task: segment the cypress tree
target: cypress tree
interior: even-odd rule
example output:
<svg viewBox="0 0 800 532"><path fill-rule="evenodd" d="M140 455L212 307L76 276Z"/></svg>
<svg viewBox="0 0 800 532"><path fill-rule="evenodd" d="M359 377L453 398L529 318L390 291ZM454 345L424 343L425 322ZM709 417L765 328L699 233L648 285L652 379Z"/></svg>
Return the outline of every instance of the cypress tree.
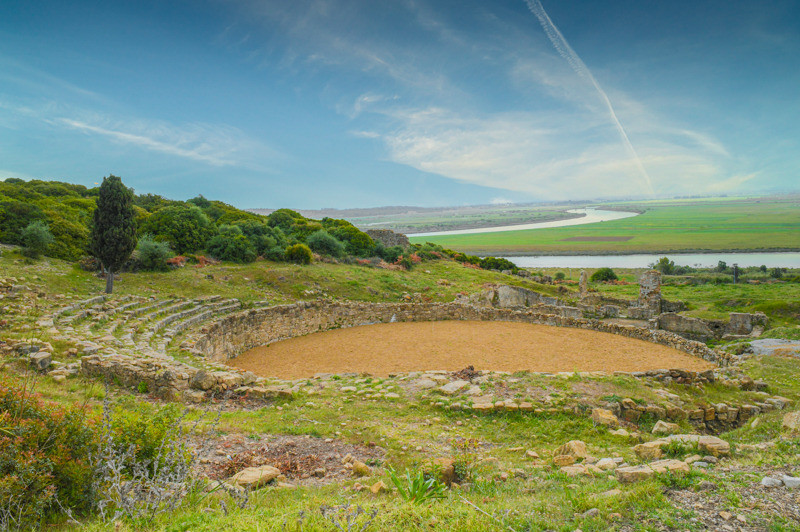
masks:
<svg viewBox="0 0 800 532"><path fill-rule="evenodd" d="M93 256L99 260L106 274L106 293L112 293L114 273L127 261L137 244L135 212L133 206L133 194L132 190L124 186L120 178L110 174L100 186L90 240L90 250Z"/></svg>

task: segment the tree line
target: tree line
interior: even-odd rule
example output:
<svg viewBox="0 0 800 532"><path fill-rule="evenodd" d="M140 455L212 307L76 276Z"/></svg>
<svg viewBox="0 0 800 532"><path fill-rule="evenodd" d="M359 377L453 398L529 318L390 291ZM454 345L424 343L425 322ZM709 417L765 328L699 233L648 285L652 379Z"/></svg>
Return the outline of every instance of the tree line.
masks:
<svg viewBox="0 0 800 532"><path fill-rule="evenodd" d="M451 258L487 269L517 269L514 264L504 259L473 257L447 250L433 244L413 245L407 249L397 246L386 247L346 220L329 218L319 220L309 219L290 209L279 209L266 216L244 211L222 202L207 199L201 195L186 201L171 200L155 194L136 194L124 185L119 177L111 175L98 187L90 188L80 185L51 181L11 179L0 182L0 243L21 245L30 257L45 255L66 260L80 260L86 268L102 268L106 271L166 270L171 258L177 255L188 261L210 257L223 261L247 263L260 258L306 264L312 262L314 254L340 260L376 259L410 268L418 261L440 258Z"/></svg>

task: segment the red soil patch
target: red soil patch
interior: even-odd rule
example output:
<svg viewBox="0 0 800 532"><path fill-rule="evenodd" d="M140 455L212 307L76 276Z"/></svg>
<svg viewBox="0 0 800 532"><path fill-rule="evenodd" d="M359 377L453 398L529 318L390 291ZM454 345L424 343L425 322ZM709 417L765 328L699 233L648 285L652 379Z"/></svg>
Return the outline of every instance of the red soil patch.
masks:
<svg viewBox="0 0 800 532"><path fill-rule="evenodd" d="M512 372L522 370L541 372L580 371L642 371L654 369L682 368L692 370L704 370L713 367L711 363L671 348L621 336L587 330L510 322L443 321L439 322L409 322L382 324L333 330L290 339L253 349L229 361L230 365L264 376L291 379L310 377L318 373L366 373L378 376L415 371L436 370L456 371L470 365L480 369Z"/></svg>

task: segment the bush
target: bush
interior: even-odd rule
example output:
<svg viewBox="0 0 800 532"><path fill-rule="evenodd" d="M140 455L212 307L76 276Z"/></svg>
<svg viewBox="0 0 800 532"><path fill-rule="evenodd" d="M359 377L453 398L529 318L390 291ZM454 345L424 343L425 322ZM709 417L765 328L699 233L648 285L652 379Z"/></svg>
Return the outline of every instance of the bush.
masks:
<svg viewBox="0 0 800 532"><path fill-rule="evenodd" d="M224 225L220 227L220 233L209 240L206 246L209 253L214 257L220 260L242 263L246 263L253 262L256 258L256 249L250 240L246 237L238 226Z"/></svg>
<svg viewBox="0 0 800 532"><path fill-rule="evenodd" d="M305 241L311 250L322 255L328 255L336 258L341 257L344 252L344 244L324 230L319 230L309 236Z"/></svg>
<svg viewBox="0 0 800 532"><path fill-rule="evenodd" d="M135 255L135 261L138 269L149 271L164 271L168 270L167 260L173 255L169 245L165 242L159 242L153 239L152 235L146 234L139 239Z"/></svg>
<svg viewBox="0 0 800 532"><path fill-rule="evenodd" d="M28 529L39 528L47 518L61 512L61 507L69 508L81 514L87 513L93 505L92 479L93 472L89 457L94 447L94 434L82 410L76 409L65 410L42 402L32 397L25 388L0 381L0 529Z"/></svg>
<svg viewBox="0 0 800 532"><path fill-rule="evenodd" d="M650 267L657 270L666 275L670 275L674 273L676 268L675 263L667 257L662 257Z"/></svg>
<svg viewBox="0 0 800 532"><path fill-rule="evenodd" d="M41 221L34 221L27 225L21 232L21 239L24 246L23 254L32 258L37 258L44 254L54 241L54 238L47 225Z"/></svg>
<svg viewBox="0 0 800 532"><path fill-rule="evenodd" d="M381 258L388 263L395 263L398 259L403 253L403 249L400 245L392 246L387 248L382 243L377 243L375 248L375 252L377 256Z"/></svg>
<svg viewBox="0 0 800 532"><path fill-rule="evenodd" d="M565 275L564 272L559 271L558 273L557 271L554 277L555 280L560 281L565 279Z"/></svg>
<svg viewBox="0 0 800 532"><path fill-rule="evenodd" d="M514 263L505 258L489 257L485 257L480 260L479 266L483 269L490 270L497 270L501 271L506 270L510 270L514 273L518 273L519 269Z"/></svg>
<svg viewBox="0 0 800 532"><path fill-rule="evenodd" d="M170 431L174 429L181 417L180 408L174 404L170 404L154 412L127 396L110 412L108 417L114 444L120 452L133 448L133 462L150 464L151 468L163 465L155 462L161 445L169 436ZM146 393L148 386L143 380L140 385L144 385L144 391L140 388L140 393Z"/></svg>
<svg viewBox="0 0 800 532"><path fill-rule="evenodd" d="M279 246L274 246L268 249L263 253L263 257L268 260L279 262L286 260L285 249Z"/></svg>
<svg viewBox="0 0 800 532"><path fill-rule="evenodd" d="M604 282L611 281L619 279L618 278L615 272L611 268L605 267L597 270L591 275L590 280L594 282Z"/></svg>
<svg viewBox="0 0 800 532"><path fill-rule="evenodd" d="M285 251L285 256L286 260L299 264L310 264L313 256L310 248L304 244L296 244L288 247Z"/></svg>
<svg viewBox="0 0 800 532"><path fill-rule="evenodd" d="M150 233L158 240L167 242L174 251L180 254L192 253L204 248L207 241L216 233L216 229L208 218L199 207L190 204L164 207L148 217L144 223L143 231Z"/></svg>

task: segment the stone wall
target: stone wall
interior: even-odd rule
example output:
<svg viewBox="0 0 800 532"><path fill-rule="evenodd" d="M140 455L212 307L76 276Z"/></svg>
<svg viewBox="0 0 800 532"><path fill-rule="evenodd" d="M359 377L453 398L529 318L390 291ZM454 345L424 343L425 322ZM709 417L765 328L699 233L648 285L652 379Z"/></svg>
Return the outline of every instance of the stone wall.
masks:
<svg viewBox="0 0 800 532"><path fill-rule="evenodd" d="M374 303L319 300L250 310L232 315L201 329L193 347L210 359L224 361L252 348L276 341L337 328L391 322L461 320L523 322L565 327L579 328L620 335L671 347L720 365L726 365L730 360L730 355L712 350L703 344L689 340L671 332L541 312L538 308L522 309L507 309L451 303Z"/></svg>
<svg viewBox="0 0 800 532"><path fill-rule="evenodd" d="M686 338L703 342L716 339L745 336L756 333L760 333L767 325L769 319L762 313L749 314L745 313L730 313L730 320L727 322L720 320L701 319L673 313L664 313L657 316L653 321L656 328L676 333Z"/></svg>
<svg viewBox="0 0 800 532"><path fill-rule="evenodd" d="M651 309L660 313L661 307L661 273L656 270L648 270L643 273L639 280L640 287L638 300L639 306Z"/></svg>

